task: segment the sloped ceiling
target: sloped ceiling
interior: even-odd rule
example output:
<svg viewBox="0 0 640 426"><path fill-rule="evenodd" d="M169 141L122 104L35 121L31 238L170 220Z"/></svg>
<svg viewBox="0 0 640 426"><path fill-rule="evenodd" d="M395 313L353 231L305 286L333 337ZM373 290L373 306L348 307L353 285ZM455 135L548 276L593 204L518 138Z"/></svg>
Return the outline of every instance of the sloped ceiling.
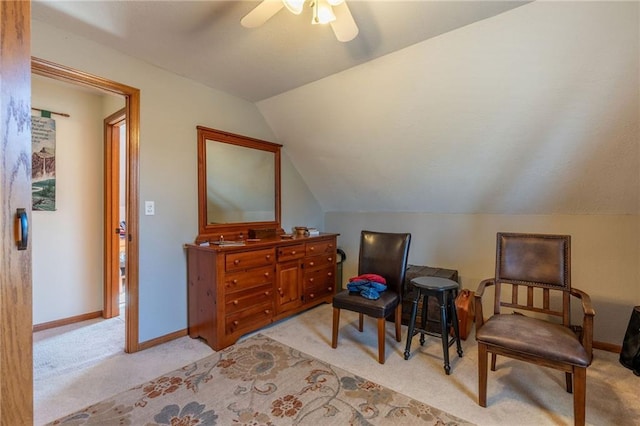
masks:
<svg viewBox="0 0 640 426"><path fill-rule="evenodd" d="M273 96L435 36L495 15L527 3L523 0L412 1L376 1L349 0L348 4L360 31L355 39L347 43L338 42L329 26L311 25L311 8L306 6L298 17L283 9L258 29L246 29L240 25L241 18L258 5L260 1L131 1L123 0L65 1L35 0L33 4L33 18L82 36L175 73L253 102Z"/></svg>
<svg viewBox="0 0 640 426"><path fill-rule="evenodd" d="M257 30L242 29L237 22L259 2L34 2L33 17L79 34L173 72L255 102L324 211L353 212L365 211L454 213L537 214L639 214L638 82L638 2L398 2L351 0L349 4L361 33L353 42L337 43L330 28L311 27L306 19L281 12Z"/></svg>

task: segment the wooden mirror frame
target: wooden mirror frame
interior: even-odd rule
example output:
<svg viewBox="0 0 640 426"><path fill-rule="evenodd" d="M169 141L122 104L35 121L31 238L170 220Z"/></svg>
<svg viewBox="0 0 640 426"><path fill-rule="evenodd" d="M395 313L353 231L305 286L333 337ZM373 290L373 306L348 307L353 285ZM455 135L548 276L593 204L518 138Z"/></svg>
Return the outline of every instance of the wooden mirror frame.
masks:
<svg viewBox="0 0 640 426"><path fill-rule="evenodd" d="M197 126L198 142L198 218L199 228L196 243L217 240L222 236L226 240L236 240L242 235L247 238L249 229L275 229L277 234L282 234L281 223L281 150L282 145L258 139L209 128L202 126ZM274 156L274 210L275 216L273 221L255 222L245 222L214 224L208 224L207 205L206 145L207 140L215 141L263 151L272 152Z"/></svg>

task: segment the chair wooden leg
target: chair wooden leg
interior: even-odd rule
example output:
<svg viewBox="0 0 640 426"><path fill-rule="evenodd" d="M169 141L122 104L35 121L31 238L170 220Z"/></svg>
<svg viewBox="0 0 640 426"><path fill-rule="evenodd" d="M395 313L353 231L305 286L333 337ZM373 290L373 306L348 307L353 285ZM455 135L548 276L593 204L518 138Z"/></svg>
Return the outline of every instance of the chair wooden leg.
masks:
<svg viewBox="0 0 640 426"><path fill-rule="evenodd" d="M487 348L485 344L478 343L478 388L479 392L478 397L478 402L481 407L486 407L487 383L487 364L488 358Z"/></svg>
<svg viewBox="0 0 640 426"><path fill-rule="evenodd" d="M336 348L337 346L338 334L339 325L340 313L340 309L336 308L333 308L333 317L332 338L332 348Z"/></svg>
<svg viewBox="0 0 640 426"><path fill-rule="evenodd" d="M378 318L378 355L378 359L380 364L385 364L385 335L386 325L385 323L386 321L384 317L382 318Z"/></svg>
<svg viewBox="0 0 640 426"><path fill-rule="evenodd" d="M566 390L568 393L572 393L572 377L571 373L567 372L565 373L566 381Z"/></svg>
<svg viewBox="0 0 640 426"><path fill-rule="evenodd" d="M364 314L360 313L359 314L359 321L358 330L361 332L363 332Z"/></svg>
<svg viewBox="0 0 640 426"><path fill-rule="evenodd" d="M573 400L574 406L574 426L584 426L586 421L585 414L586 392L586 368L574 367L574 372L573 376L574 384Z"/></svg>
<svg viewBox="0 0 640 426"><path fill-rule="evenodd" d="M497 355L494 353L492 353L491 356L491 371L496 371L496 363Z"/></svg>
<svg viewBox="0 0 640 426"><path fill-rule="evenodd" d="M395 314L395 320L396 340L397 342L401 342L402 338L401 333L401 325L402 305L398 303Z"/></svg>

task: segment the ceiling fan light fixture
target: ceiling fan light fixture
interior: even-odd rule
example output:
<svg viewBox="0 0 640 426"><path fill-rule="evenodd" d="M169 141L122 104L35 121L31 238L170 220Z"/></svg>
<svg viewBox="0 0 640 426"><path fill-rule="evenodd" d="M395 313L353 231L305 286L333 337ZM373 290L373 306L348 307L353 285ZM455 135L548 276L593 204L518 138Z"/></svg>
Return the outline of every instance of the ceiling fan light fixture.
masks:
<svg viewBox="0 0 640 426"><path fill-rule="evenodd" d="M304 4L306 0L281 0L289 11L296 15L298 15L302 12Z"/></svg>
<svg viewBox="0 0 640 426"><path fill-rule="evenodd" d="M313 11L312 24L327 24L332 22L336 20L336 17L334 13L330 4L325 0L314 0L313 5Z"/></svg>

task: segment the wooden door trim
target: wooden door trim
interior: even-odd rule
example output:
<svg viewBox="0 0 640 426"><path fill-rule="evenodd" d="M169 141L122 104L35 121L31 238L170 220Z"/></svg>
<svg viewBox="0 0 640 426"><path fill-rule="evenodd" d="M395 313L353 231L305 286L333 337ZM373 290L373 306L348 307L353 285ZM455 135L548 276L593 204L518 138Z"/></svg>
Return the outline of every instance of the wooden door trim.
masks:
<svg viewBox="0 0 640 426"><path fill-rule="evenodd" d="M104 119L104 257L104 288L103 317L108 318L119 316L120 312L119 304L120 270L120 261L119 257L120 245L120 239L118 230L120 215L120 187L127 184L120 181L120 126L126 123L126 108L122 108Z"/></svg>
<svg viewBox="0 0 640 426"><path fill-rule="evenodd" d="M125 317L125 352L131 353L140 350L138 329L139 319L139 263L139 161L140 96L139 89L132 87L38 58L31 57L31 70L33 74L92 88L105 92L124 96L126 101L127 133L127 158L128 156L126 193L127 215L126 219L127 227L127 299Z"/></svg>

